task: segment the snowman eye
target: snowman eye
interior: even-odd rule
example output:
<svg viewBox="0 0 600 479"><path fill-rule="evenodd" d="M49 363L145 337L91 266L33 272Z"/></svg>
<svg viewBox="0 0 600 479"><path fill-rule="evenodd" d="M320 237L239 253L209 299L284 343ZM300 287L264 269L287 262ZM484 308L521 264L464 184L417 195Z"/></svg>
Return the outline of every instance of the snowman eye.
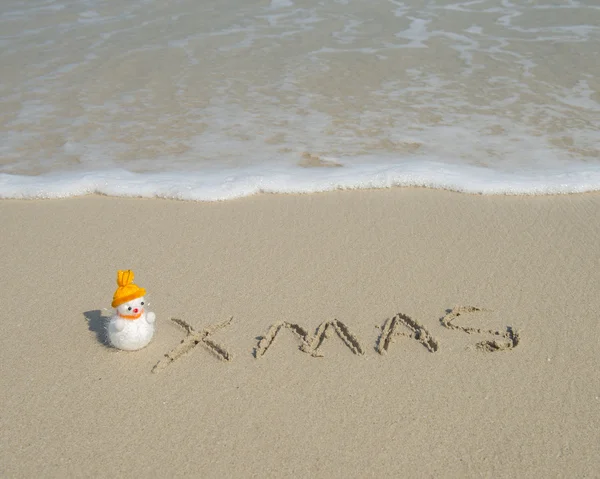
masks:
<svg viewBox="0 0 600 479"><path fill-rule="evenodd" d="M142 300L141 305L144 305L144 302Z"/></svg>
<svg viewBox="0 0 600 479"><path fill-rule="evenodd" d="M132 307L128 307L128 311L131 311L132 309Z"/></svg>

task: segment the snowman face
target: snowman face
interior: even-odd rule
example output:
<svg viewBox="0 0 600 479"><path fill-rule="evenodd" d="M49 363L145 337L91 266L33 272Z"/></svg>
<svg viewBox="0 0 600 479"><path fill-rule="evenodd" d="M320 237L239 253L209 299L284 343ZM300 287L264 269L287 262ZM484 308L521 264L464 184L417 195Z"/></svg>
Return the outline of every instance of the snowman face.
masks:
<svg viewBox="0 0 600 479"><path fill-rule="evenodd" d="M146 303L144 297L140 297L118 306L117 311L120 315L124 316L137 315L143 313L144 307Z"/></svg>

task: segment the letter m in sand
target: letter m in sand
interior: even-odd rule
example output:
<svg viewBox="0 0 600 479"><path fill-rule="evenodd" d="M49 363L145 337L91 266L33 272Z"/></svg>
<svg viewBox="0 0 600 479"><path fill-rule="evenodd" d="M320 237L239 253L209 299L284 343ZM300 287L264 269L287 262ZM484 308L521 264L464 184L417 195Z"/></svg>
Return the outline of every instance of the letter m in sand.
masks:
<svg viewBox="0 0 600 479"><path fill-rule="evenodd" d="M304 328L297 324L284 321L279 322L272 325L266 335L260 339L258 344L254 351L254 356L257 358L263 357L275 340L277 336L282 330L287 329L291 330L294 335L300 339L301 343L299 349L304 352L309 354L314 357L323 357L319 350L324 341L330 337L332 333L336 334L343 342L354 354L363 355L365 351L355 336L344 323L336 319L321 323L318 327L314 335L310 335Z"/></svg>

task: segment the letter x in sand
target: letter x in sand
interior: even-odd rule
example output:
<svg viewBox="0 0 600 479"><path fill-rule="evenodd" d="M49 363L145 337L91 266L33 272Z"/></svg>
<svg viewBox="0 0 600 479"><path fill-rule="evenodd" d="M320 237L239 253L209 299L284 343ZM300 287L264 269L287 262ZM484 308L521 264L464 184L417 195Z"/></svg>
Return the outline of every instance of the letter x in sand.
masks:
<svg viewBox="0 0 600 479"><path fill-rule="evenodd" d="M175 318L170 319L187 331L187 336L182 340L180 344L164 355L165 357L162 359L153 367L152 372L156 373L164 369L170 364L201 343L220 359L224 361L230 361L233 357L225 348L212 340L210 336L219 330L224 328L230 324L234 317L232 317L223 322L206 328L199 332L195 330L190 324L183 320Z"/></svg>

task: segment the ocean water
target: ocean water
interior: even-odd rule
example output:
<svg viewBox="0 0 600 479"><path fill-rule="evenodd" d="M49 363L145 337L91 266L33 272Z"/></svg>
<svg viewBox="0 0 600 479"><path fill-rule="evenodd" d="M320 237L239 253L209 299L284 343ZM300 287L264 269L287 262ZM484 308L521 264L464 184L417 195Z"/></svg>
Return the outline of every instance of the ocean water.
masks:
<svg viewBox="0 0 600 479"><path fill-rule="evenodd" d="M193 200L222 200L263 192L312 192L350 188L380 188L411 185L487 194L549 194L600 190L600 4L595 0L321 0L85 0L71 1L5 0L0 3L0 198L52 198L97 193L118 196L166 197Z"/></svg>

